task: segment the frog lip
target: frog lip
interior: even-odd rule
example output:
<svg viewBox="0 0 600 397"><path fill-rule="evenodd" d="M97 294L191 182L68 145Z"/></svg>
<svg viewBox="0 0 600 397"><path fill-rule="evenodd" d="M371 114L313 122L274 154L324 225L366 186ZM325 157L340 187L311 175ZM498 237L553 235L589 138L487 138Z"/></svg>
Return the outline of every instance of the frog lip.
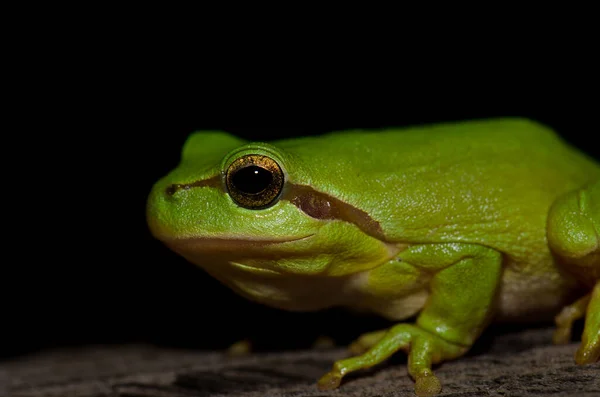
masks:
<svg viewBox="0 0 600 397"><path fill-rule="evenodd" d="M267 239L245 238L234 237L230 238L224 237L189 237L167 238L161 239L165 244L176 251L192 251L237 251L251 249L259 249L271 246L300 241L308 239L316 234L310 234L305 236L295 237L289 237L278 239Z"/></svg>
<svg viewBox="0 0 600 397"><path fill-rule="evenodd" d="M279 271L269 268L254 266L244 264L237 262L232 261L228 263L235 268L243 271L250 272L257 275L279 275L279 276L284 274L284 272Z"/></svg>

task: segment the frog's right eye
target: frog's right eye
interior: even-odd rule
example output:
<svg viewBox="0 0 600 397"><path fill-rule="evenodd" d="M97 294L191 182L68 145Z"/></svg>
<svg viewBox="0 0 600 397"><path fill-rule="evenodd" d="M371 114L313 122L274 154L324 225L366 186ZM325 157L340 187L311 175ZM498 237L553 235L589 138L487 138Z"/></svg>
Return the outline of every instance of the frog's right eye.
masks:
<svg viewBox="0 0 600 397"><path fill-rule="evenodd" d="M239 205L245 208L252 209L263 209L274 205L280 197L284 184L284 175L282 170L276 161L269 157L262 155L250 154L241 157L231 163L226 172L226 185L228 192L233 200Z"/></svg>

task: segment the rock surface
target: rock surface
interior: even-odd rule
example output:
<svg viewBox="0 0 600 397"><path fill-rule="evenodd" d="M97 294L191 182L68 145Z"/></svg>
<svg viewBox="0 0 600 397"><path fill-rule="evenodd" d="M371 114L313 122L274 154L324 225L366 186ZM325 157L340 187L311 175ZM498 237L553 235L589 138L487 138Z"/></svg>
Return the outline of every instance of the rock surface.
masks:
<svg viewBox="0 0 600 397"><path fill-rule="evenodd" d="M338 390L324 392L317 390L315 382L322 374L329 370L333 361L347 355L343 348L295 351L279 353L258 353L247 356L232 358L218 352L211 352L168 349L142 345L104 346L47 352L0 363L0 394L12 397L211 397L256 397L260 396L309 397L341 396L382 397L414 396L413 390L414 384L407 374L403 353L399 353L386 363L370 370L348 376ZM436 373L443 385L441 396L561 396L600 397L600 364L588 366L576 366L572 358L578 344L555 346L550 344L552 329L544 328L495 335L487 342L481 343L466 357L437 366Z"/></svg>

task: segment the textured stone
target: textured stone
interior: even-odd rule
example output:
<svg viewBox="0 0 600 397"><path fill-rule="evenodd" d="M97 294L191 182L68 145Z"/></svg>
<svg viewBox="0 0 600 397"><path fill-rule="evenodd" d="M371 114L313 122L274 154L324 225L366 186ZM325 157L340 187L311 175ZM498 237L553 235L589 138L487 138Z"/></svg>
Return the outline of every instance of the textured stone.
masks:
<svg viewBox="0 0 600 397"><path fill-rule="evenodd" d="M413 396L413 382L407 375L404 355L399 353L386 363L375 368L348 376L337 390L325 392L316 389L316 380L331 367L333 361L346 355L345 350L340 348L273 353L259 353L241 357L231 358L221 353L157 348L143 345L93 347L47 352L0 364L0 380L8 397L196 397L220 396L233 397L277 396L292 397L316 397L333 396L388 397ZM578 344L555 346L550 344L552 328L527 330L494 336L478 344L468 356L438 366L435 370L443 385L442 396L554 396L572 396L585 397L600 396L600 364L588 366L576 366L572 358Z"/></svg>

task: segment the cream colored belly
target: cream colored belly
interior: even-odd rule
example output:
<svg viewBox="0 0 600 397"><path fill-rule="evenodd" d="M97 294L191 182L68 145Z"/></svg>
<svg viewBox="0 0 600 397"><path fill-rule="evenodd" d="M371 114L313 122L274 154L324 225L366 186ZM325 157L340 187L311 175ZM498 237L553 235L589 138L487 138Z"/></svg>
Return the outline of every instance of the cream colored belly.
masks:
<svg viewBox="0 0 600 397"><path fill-rule="evenodd" d="M560 273L550 257L541 254L535 263L524 264L506 263L496 304L495 320L501 322L534 322L551 320L564 306L572 303L576 298L584 293L574 279L565 274ZM377 313L393 321L401 321L417 314L425 305L429 295L428 283L406 294L402 293L384 296L375 296L364 288L356 288L360 292L351 303L353 307ZM354 286L365 285L368 277L367 273L354 277Z"/></svg>
<svg viewBox="0 0 600 397"><path fill-rule="evenodd" d="M558 273L554 268L541 272L537 271L530 273L515 270L509 267L504 272L498 303L497 321L508 322L508 321L527 322L550 320L566 305L572 303L578 293L578 285L574 280Z"/></svg>
<svg viewBox="0 0 600 397"><path fill-rule="evenodd" d="M250 272L238 266L222 263L218 268L228 268L226 276L217 271L208 270L212 275L245 297L267 305L289 310L312 311L334 306L344 306L350 309L374 312L393 321L401 321L417 314L424 306L429 295L428 283L423 280L409 291L393 294L394 296L374 294L372 289L368 288L369 271L340 278L286 276L272 272ZM577 285L574 281L559 274L553 265L530 266L525 269L507 265L504 272L497 303L496 321L537 321L551 319L565 305L572 303L577 294Z"/></svg>

